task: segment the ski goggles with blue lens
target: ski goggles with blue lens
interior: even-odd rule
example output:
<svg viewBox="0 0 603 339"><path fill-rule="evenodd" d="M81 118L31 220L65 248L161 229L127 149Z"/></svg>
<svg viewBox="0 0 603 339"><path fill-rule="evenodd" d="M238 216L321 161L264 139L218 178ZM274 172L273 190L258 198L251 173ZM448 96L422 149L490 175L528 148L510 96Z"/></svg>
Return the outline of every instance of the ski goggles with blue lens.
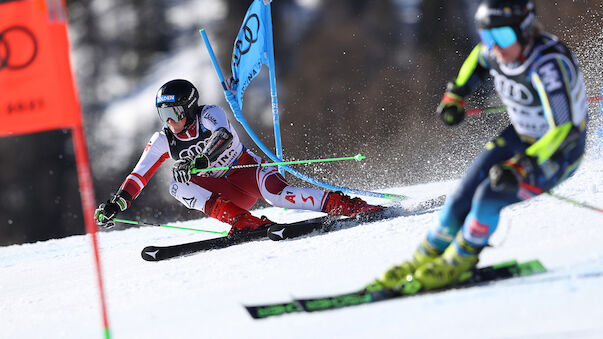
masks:
<svg viewBox="0 0 603 339"><path fill-rule="evenodd" d="M184 118L185 111L183 106L170 106L166 107L157 107L160 118L163 122L167 123L168 119L172 119L175 122L177 122Z"/></svg>
<svg viewBox="0 0 603 339"><path fill-rule="evenodd" d="M508 26L504 26L502 27L497 27L489 29L483 29L479 30L479 34L482 42L490 49L494 48L494 44L498 45L501 48L506 48L512 45L518 40L514 30Z"/></svg>

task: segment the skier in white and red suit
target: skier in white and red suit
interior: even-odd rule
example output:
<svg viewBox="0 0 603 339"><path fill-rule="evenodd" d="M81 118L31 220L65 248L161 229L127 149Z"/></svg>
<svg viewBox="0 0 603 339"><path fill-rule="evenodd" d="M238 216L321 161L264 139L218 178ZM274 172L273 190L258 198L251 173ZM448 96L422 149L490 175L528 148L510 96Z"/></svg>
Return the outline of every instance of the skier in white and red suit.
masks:
<svg viewBox="0 0 603 339"><path fill-rule="evenodd" d="M152 136L136 166L117 191L107 202L100 204L95 214L96 222L103 227L111 227L118 213L127 209L166 159L171 158L175 160L173 167L173 179L170 184L170 194L188 208L202 211L207 215L231 225L231 233L242 230L249 231L262 227L267 228L272 222L264 217L260 218L254 216L247 211L261 198L278 207L319 211L336 216L340 215L349 216L381 210L382 206L371 205L359 198L351 198L339 192L327 192L311 188L291 187L275 167L254 167L238 169L204 171L191 176L191 168L202 169L261 163L265 161L243 146L220 105L198 105L199 94L195 86L188 81L179 79L167 82L159 90L156 97L156 105L160 118L166 125Z"/></svg>

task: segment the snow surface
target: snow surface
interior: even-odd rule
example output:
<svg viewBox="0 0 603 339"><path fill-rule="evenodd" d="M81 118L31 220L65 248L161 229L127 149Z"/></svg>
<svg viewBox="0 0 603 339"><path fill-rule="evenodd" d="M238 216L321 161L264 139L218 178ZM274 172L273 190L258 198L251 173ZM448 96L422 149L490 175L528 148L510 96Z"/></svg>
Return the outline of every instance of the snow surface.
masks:
<svg viewBox="0 0 603 339"><path fill-rule="evenodd" d="M139 254L146 245L166 245L203 239L206 233L151 227L146 227L101 233L99 237L110 326L113 338L388 338L436 337L459 338L603 338L603 214L546 196L504 209L500 226L492 241L495 247L484 251L481 264L485 265L510 259L522 261L539 258L550 271L546 274L498 282L486 286L402 299L326 312L293 314L253 321L242 305L286 301L293 296L306 297L346 292L362 287L389 267L409 257L437 216L435 212L360 225L329 233L280 242L258 241L161 262L145 262ZM89 236L73 236L68 238L0 248L0 292L0 338L102 338L102 326ZM603 160L587 160L573 178L558 188L555 193L599 207L603 206ZM411 196L402 206L412 208L417 202L451 192L457 183L450 181L386 190ZM300 220L320 213L267 208L252 212L280 222ZM204 218L175 225L224 231L224 224Z"/></svg>

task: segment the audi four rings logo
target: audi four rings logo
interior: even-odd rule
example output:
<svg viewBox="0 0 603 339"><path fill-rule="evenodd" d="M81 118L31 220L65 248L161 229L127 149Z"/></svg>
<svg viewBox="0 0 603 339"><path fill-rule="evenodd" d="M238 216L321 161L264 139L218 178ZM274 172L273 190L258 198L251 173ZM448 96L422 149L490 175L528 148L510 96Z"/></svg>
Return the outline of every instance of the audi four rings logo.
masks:
<svg viewBox="0 0 603 339"><path fill-rule="evenodd" d="M182 158L188 157L193 158L202 153L203 150L205 146L205 142L200 140L197 144L189 146L188 148L184 149L179 152L179 159L184 159Z"/></svg>
<svg viewBox="0 0 603 339"><path fill-rule="evenodd" d="M235 59L234 65L238 66L240 60L240 56L246 54L250 49L253 43L257 42L258 38L258 34L260 27L260 22L259 18L257 14L251 14L247 19L244 24L242 29L244 33L244 40L238 39L235 43L235 51L239 51L234 53L233 59Z"/></svg>
<svg viewBox="0 0 603 339"><path fill-rule="evenodd" d="M12 26L0 31L0 71L4 69L13 70L23 69L30 65L34 60L38 51L38 46L36 38L30 30L22 26Z"/></svg>
<svg viewBox="0 0 603 339"><path fill-rule="evenodd" d="M513 80L508 78L503 74L498 73L496 70L492 69L491 68L490 73L494 78L495 89L504 97L514 101L521 104L528 105L532 103L534 99L534 97L528 88L524 85Z"/></svg>

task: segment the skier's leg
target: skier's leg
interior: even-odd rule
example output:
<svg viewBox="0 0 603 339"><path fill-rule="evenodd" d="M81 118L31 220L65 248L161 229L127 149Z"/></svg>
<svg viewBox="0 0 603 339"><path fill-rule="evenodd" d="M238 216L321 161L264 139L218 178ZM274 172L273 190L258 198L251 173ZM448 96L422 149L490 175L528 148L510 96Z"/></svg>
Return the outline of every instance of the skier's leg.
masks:
<svg viewBox="0 0 603 339"><path fill-rule="evenodd" d="M211 196L212 192L196 184L191 182L185 183L181 183L171 180L170 187L169 191L172 196L188 208L191 209L195 209L205 213L205 205L207 201Z"/></svg>
<svg viewBox="0 0 603 339"><path fill-rule="evenodd" d="M224 178L196 177L192 177L191 182L213 193L217 193L224 199L232 202L243 209L250 209L257 201L258 197L248 192L232 182L228 177Z"/></svg>
<svg viewBox="0 0 603 339"><path fill-rule="evenodd" d="M273 222L264 217L260 218L251 215L250 212L223 198L219 195L214 193L207 202L205 208L207 215L223 222L230 224L232 228L229 234L233 234L234 232L255 230L261 227L267 228L269 225L273 224Z"/></svg>
<svg viewBox="0 0 603 339"><path fill-rule="evenodd" d="M337 215L353 216L360 213L374 212L382 209L384 207L367 204L364 200L357 198L351 198L339 192L327 192L311 188L306 188L289 186L284 177L274 168L264 168L258 169L257 179L258 188L263 198L274 206L292 209L301 209L315 211L320 211L332 215Z"/></svg>
<svg viewBox="0 0 603 339"><path fill-rule="evenodd" d="M516 193L494 192L490 186L490 180L486 177L478 187L472 200L471 209L462 227L462 232L458 232L451 244L443 251L442 255L431 261L418 266L414 274L415 278L427 289L434 289L449 285L459 280L462 274L477 265L479 254L496 228L502 208L520 200Z"/></svg>
<svg viewBox="0 0 603 339"><path fill-rule="evenodd" d="M493 165L513 156L516 152L524 150L526 145L519 139L512 126L508 126L498 136L487 143L484 149L474 160L463 177L459 186L454 193L449 196L439 213L439 221L434 229L430 230L425 241L424 240L418 248L425 254L441 253L446 249L462 226L468 214L472 207L472 200L478 187L488 176L488 171Z"/></svg>
<svg viewBox="0 0 603 339"><path fill-rule="evenodd" d="M274 206L292 209L300 209L325 212L331 215L344 215L351 216L360 213L376 211L383 207L370 205L358 198L353 199L338 192L332 192L328 193L318 189L296 187L290 186L283 176L279 173L276 167L266 166L262 167L237 169L228 174L227 181L249 196L265 200ZM239 164L258 164L265 161L248 150L246 154L240 160Z"/></svg>
<svg viewBox="0 0 603 339"><path fill-rule="evenodd" d="M459 232L452 243L438 259L420 266L415 270L415 277L428 289L439 288L458 281L462 274L477 264L479 255L498 226L501 210L505 207L518 202L529 199L549 190L573 174L579 165L584 149L584 138L582 138L570 152L548 159L548 163L539 164L519 185L516 191L495 191L491 188L490 179L486 178L478 187L472 200L471 209L462 227L462 232Z"/></svg>
<svg viewBox="0 0 603 339"><path fill-rule="evenodd" d="M513 192L497 192L492 190L489 178L485 179L479 186L472 200L471 209L464 223L462 233L464 241L477 248L481 248L487 245L489 239L496 229L499 221L501 211L503 207L531 198L551 189L572 175L578 167L581 161L585 146L585 135L583 138L577 141L575 147L570 151L554 157L535 167L533 172L519 184L517 191ZM461 255L467 254L462 247L457 245L457 250Z"/></svg>
<svg viewBox="0 0 603 339"><path fill-rule="evenodd" d="M191 182L183 184L173 181L170 186L170 193L178 200L189 208L199 210L211 217L231 225L231 234L238 230L254 230L261 226L272 224L271 220L257 218L249 213L246 208L252 207L258 199L248 195L230 183L225 179L196 177ZM239 202L242 206L234 202Z"/></svg>
<svg viewBox="0 0 603 339"><path fill-rule="evenodd" d="M434 228L428 231L427 235L421 242L413 254L412 259L390 268L384 274L376 283L388 287L392 287L402 283L408 274L412 274L418 267L434 260L440 256L449 246L461 228L472 206L472 199L479 184L488 177L488 172L491 166L511 156L516 152L525 148L525 144L523 144L511 126L507 126L498 136L487 143L484 149L475 159L467 171L456 191L448 197L439 214L439 219Z"/></svg>

